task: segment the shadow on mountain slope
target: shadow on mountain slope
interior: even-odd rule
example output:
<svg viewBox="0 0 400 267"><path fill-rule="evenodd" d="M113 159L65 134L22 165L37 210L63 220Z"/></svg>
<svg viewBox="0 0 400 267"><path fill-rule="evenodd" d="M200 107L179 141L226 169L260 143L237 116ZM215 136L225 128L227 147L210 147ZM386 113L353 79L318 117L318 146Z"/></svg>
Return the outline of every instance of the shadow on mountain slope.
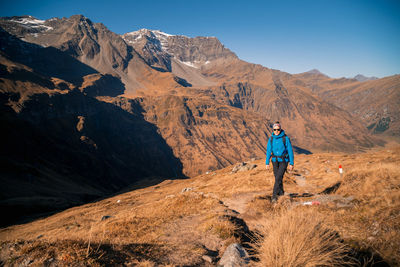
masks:
<svg viewBox="0 0 400 267"><path fill-rule="evenodd" d="M7 105L8 97L6 93L1 96L1 123L3 130L3 138L8 142L2 142L0 149L1 174L0 183L2 190L0 194L0 204L3 214L7 214L0 225L10 224L30 215L62 209L106 196L147 177L174 178L182 178L182 164L159 134L155 126L144 120L139 103L131 100L132 114L112 104L106 103L84 95L76 89L66 94L58 94L51 96L44 94L36 94L24 103L20 113L16 113Z"/></svg>

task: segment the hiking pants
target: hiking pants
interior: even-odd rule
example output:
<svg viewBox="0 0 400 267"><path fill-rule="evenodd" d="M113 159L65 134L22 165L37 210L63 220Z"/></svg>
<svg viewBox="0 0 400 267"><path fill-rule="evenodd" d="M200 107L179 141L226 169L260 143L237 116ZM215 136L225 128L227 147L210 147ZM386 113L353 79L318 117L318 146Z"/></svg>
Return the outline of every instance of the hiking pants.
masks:
<svg viewBox="0 0 400 267"><path fill-rule="evenodd" d="M272 162L273 166L273 170L275 178L275 182L273 190L273 198L277 198L279 196L284 195L283 184L283 177L285 172L287 168L288 162L285 161L281 162L275 161L277 162Z"/></svg>

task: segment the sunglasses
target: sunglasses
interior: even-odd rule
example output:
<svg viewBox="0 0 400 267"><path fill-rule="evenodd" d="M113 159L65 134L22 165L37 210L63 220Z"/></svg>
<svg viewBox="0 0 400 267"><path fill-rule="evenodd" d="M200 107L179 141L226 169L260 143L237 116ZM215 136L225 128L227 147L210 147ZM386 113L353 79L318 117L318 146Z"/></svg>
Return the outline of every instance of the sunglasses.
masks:
<svg viewBox="0 0 400 267"><path fill-rule="evenodd" d="M273 131L281 131L281 129L273 129Z"/></svg>

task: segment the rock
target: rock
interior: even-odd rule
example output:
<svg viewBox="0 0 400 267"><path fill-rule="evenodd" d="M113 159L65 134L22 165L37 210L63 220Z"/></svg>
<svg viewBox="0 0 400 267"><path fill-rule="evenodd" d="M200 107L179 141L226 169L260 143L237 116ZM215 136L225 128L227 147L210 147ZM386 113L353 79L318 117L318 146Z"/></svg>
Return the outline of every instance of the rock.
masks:
<svg viewBox="0 0 400 267"><path fill-rule="evenodd" d="M241 162L243 163L236 164L233 168L231 172L234 173L238 172L239 171L244 171L251 170L257 167L257 165L252 163Z"/></svg>
<svg viewBox="0 0 400 267"><path fill-rule="evenodd" d="M225 251L221 259L218 264L218 266L229 267L237 267L246 266L248 265L250 260L249 256L247 252L241 245L237 243L232 243L234 244L229 245Z"/></svg>
<svg viewBox="0 0 400 267"><path fill-rule="evenodd" d="M182 189L181 193L183 193L188 192L193 190L193 188L185 188L183 189Z"/></svg>
<svg viewBox="0 0 400 267"><path fill-rule="evenodd" d="M84 126L85 118L84 116L79 116L77 117L79 121L78 122L76 126L77 131L80 132L82 131Z"/></svg>
<svg viewBox="0 0 400 267"><path fill-rule="evenodd" d="M105 215L101 218L101 221L107 220L108 219L112 217L113 216Z"/></svg>
<svg viewBox="0 0 400 267"><path fill-rule="evenodd" d="M235 173L244 166L245 163L243 161L242 163L236 164L233 168L231 172L234 173Z"/></svg>

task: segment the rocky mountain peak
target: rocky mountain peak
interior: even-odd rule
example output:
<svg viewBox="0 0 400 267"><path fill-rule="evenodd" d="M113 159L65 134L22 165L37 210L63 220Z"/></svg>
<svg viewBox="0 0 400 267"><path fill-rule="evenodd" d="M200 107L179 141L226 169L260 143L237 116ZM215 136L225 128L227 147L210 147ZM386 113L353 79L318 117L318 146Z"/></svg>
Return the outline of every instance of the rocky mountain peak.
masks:
<svg viewBox="0 0 400 267"><path fill-rule="evenodd" d="M157 30L140 29L142 30L130 32L122 35L122 38L138 52L147 62L151 66L162 69L167 71L171 71L171 59L172 59L190 67L197 68L206 64L213 60L220 58L237 58L237 56L223 45L216 37L195 37L193 38L182 35L173 35Z"/></svg>
<svg viewBox="0 0 400 267"><path fill-rule="evenodd" d="M327 75L321 72L317 69L313 69L304 73L316 75L322 75L328 77Z"/></svg>
<svg viewBox="0 0 400 267"><path fill-rule="evenodd" d="M134 42L138 40L139 39L143 38L164 40L170 37L175 35L168 34L159 30L151 30L143 28L137 31L130 32L123 35L122 35L124 39L126 39L132 42Z"/></svg>
<svg viewBox="0 0 400 267"><path fill-rule="evenodd" d="M375 80L379 78L375 77L367 77L361 74L356 75L353 79L355 79L361 82L372 80Z"/></svg>
<svg viewBox="0 0 400 267"><path fill-rule="evenodd" d="M0 18L0 26L4 28L5 30L14 32L17 37L24 37L25 34L31 34L35 36L39 33L44 33L48 31L53 30L52 24L50 20L41 20L29 15L22 16L4 17Z"/></svg>

